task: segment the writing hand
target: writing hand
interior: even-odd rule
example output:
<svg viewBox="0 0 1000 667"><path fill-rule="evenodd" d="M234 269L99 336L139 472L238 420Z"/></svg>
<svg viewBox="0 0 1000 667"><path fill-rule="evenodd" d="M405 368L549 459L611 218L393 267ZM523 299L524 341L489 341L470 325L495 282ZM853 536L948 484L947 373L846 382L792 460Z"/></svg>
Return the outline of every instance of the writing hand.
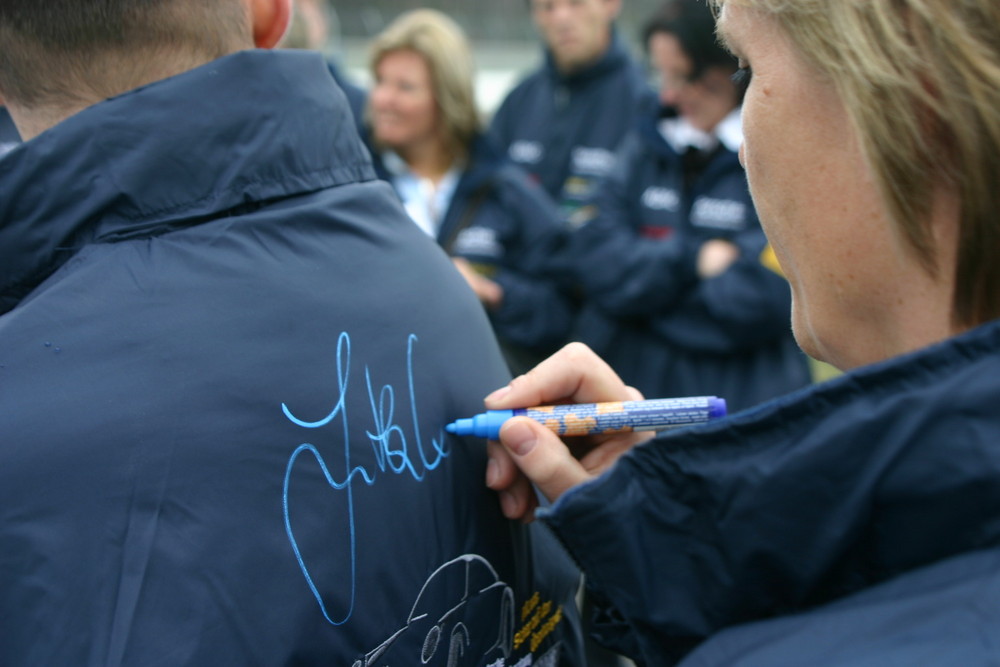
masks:
<svg viewBox="0 0 1000 667"><path fill-rule="evenodd" d="M501 304L503 299L503 290L500 285L477 272L468 261L460 257L453 257L453 262L466 281L483 304L492 309L498 308Z"/></svg>
<svg viewBox="0 0 1000 667"><path fill-rule="evenodd" d="M646 432L561 439L532 418L519 417L508 420L500 430L500 442L490 441L488 447L487 486L499 492L503 512L508 518L531 521L538 503L532 483L552 502L567 490L597 476L616 462L620 456L639 443L653 437L654 433ZM486 398L486 408L493 410L556 404L643 400L641 393L623 382L605 362L582 343L571 343L528 372Z"/></svg>

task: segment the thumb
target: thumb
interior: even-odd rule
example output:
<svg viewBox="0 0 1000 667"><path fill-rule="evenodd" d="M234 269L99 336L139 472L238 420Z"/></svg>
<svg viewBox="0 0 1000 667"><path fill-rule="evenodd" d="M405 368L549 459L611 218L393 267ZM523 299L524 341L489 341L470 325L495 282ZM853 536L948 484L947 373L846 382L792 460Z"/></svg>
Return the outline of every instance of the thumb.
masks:
<svg viewBox="0 0 1000 667"><path fill-rule="evenodd" d="M574 458L565 444L551 431L533 419L522 417L516 417L506 421L500 431L500 440L511 456L516 465L550 502L554 502L567 490L592 478L578 460Z"/></svg>

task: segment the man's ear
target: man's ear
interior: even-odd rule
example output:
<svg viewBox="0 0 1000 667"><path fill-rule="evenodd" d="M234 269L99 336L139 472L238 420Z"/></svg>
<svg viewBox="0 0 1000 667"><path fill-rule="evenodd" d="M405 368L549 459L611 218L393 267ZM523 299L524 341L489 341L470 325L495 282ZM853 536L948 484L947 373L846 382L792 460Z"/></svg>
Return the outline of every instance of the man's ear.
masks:
<svg viewBox="0 0 1000 667"><path fill-rule="evenodd" d="M258 48L273 48L278 44L286 32L290 22L293 0L249 0L251 11L254 42Z"/></svg>

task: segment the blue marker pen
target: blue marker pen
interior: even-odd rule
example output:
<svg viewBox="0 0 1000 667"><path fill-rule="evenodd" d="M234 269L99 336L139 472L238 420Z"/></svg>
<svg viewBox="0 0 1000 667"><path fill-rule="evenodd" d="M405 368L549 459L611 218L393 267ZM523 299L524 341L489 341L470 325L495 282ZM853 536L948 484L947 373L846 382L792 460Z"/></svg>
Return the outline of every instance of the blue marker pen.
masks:
<svg viewBox="0 0 1000 667"><path fill-rule="evenodd" d="M560 436L581 436L655 430L709 421L726 415L726 403L724 399L710 396L586 404L560 405L518 409L489 411L467 419L460 419L446 426L447 432L459 435L468 435L497 440L502 423L515 416L526 416L538 421Z"/></svg>

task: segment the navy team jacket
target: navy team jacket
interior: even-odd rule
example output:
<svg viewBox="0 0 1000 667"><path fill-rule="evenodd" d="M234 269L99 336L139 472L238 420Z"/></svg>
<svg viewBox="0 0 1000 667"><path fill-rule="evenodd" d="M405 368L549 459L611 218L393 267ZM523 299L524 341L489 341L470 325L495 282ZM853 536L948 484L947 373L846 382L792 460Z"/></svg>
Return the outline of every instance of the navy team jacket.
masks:
<svg viewBox="0 0 1000 667"><path fill-rule="evenodd" d="M563 219L572 222L578 210L592 195L601 178L608 174L614 165L614 152L627 131L633 127L639 103L651 93L641 70L631 59L618 35L614 32L610 48L597 62L569 75L559 73L550 52L546 51L544 64L518 84L507 96L493 117L490 129L491 136L513 161L526 169L542 186L558 205Z"/></svg>
<svg viewBox="0 0 1000 667"><path fill-rule="evenodd" d="M484 487L485 444L447 436L446 423L481 410L483 396L509 379L483 311L442 251L412 224L385 183L376 179L343 97L318 54L246 51L92 106L0 159L0 483L0 665L449 665L576 664L572 603L578 576L560 565L558 551L539 552L546 534L503 519L495 495Z"/></svg>
<svg viewBox="0 0 1000 667"><path fill-rule="evenodd" d="M725 398L733 412L808 384L808 362L793 340L790 324L790 290L784 278L769 266L767 242L759 225L737 154L721 144L697 178L686 184L681 158L657 130L658 107L645 114L640 125L622 143L615 172L605 180L586 213L591 219L574 233L569 251L585 301L575 335L602 356L628 382L650 397L717 395ZM709 239L725 239L739 246L741 258L720 275L702 281L696 273L696 258L702 244Z"/></svg>
<svg viewBox="0 0 1000 667"><path fill-rule="evenodd" d="M1000 655L1000 322L994 322L927 349L850 373L713 424L663 436L623 457L606 476L563 495L547 519L581 563L596 597L604 599L602 639L635 658L640 665L699 667L854 667L858 665L996 665Z"/></svg>
<svg viewBox="0 0 1000 667"><path fill-rule="evenodd" d="M540 359L556 350L568 338L573 322L573 312L561 265L557 266L552 259L565 243L565 233L550 199L521 169L499 154L486 137L482 136L473 140L467 160L439 229L437 239L450 255L466 259L480 272L503 287L504 297L501 307L487 312L495 332L505 344L523 350L522 356ZM376 159L376 169L383 178L392 180L381 161ZM518 369L523 373L531 367Z"/></svg>

